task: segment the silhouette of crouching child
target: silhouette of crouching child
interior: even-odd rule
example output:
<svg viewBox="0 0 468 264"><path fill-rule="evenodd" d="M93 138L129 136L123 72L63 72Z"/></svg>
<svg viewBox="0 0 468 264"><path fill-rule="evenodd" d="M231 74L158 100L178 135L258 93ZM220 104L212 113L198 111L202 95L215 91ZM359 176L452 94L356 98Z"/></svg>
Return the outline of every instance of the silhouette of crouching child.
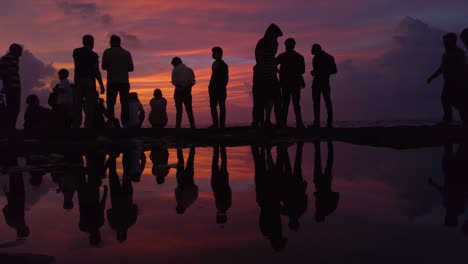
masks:
<svg viewBox="0 0 468 264"><path fill-rule="evenodd" d="M127 127L130 128L141 128L143 122L145 117L145 112L136 92L133 92L129 94L128 108L128 118Z"/></svg>
<svg viewBox="0 0 468 264"><path fill-rule="evenodd" d="M29 95L26 99L26 104L28 105L25 112L24 117L24 130L48 129L56 127L56 124L54 116L51 110L40 105L39 99L37 95Z"/></svg>
<svg viewBox="0 0 468 264"><path fill-rule="evenodd" d="M167 105L167 101L162 95L162 93L160 89L155 89L154 92L153 96L155 96L151 99L150 104L151 110L149 115L148 120L153 128L163 128L167 125L168 121L167 111L166 109Z"/></svg>

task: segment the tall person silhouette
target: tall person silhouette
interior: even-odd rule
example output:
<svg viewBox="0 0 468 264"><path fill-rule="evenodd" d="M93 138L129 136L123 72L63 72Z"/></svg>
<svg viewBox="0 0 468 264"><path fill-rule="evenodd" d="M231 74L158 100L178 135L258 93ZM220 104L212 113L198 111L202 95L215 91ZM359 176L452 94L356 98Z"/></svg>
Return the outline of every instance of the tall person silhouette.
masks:
<svg viewBox="0 0 468 264"><path fill-rule="evenodd" d="M274 106L275 118L278 125L281 125L282 115L282 104L280 87L277 74L278 74L276 59L276 55L278 50L278 38L284 35L281 30L276 24L271 24L267 29L263 38L258 41L255 50L255 54L256 64L254 68L253 87L252 86L253 98L253 120L252 125L253 127L264 126L271 127L271 112L272 106Z"/></svg>
<svg viewBox="0 0 468 264"><path fill-rule="evenodd" d="M333 179L332 172L334 158L334 154L333 143L330 141L328 141L328 153L325 170L322 173L321 154L320 142L315 142L315 159L314 182L316 190L315 192L316 208L315 218L317 222L324 222L326 217L333 213L337 209L339 201L339 193L333 191L332 186Z"/></svg>
<svg viewBox="0 0 468 264"><path fill-rule="evenodd" d="M105 90L101 75L99 68L99 55L93 51L94 47L94 37L90 35L86 35L82 37L83 47L75 49L73 52L73 56L75 68L75 74L74 78L75 84L73 97L74 101L73 105L74 111L74 118L72 127L79 128L82 122L82 111L84 106L85 118L85 128L92 128L94 123L95 110L98 98L96 92L96 79L100 86L100 90L101 94L105 94Z"/></svg>
<svg viewBox="0 0 468 264"><path fill-rule="evenodd" d="M0 77L3 81L3 87L1 93L5 94L6 104L6 108L3 110L5 119L1 121L2 125L0 126L10 129L15 129L16 127L17 119L20 111L21 89L21 82L19 72L19 57L22 56L23 51L23 47L18 44L14 43L10 45L8 53L0 59Z"/></svg>
<svg viewBox="0 0 468 264"><path fill-rule="evenodd" d="M335 61L332 55L325 52L319 44L313 44L311 52L314 57L312 63L313 69L310 74L314 77L312 87L312 94L314 114L314 122L313 127L320 127L320 106L321 96L323 96L327 112L327 127L331 128L333 123L333 110L331 98L331 93L330 76L337 73L337 69Z"/></svg>
<svg viewBox="0 0 468 264"><path fill-rule="evenodd" d="M466 55L464 72L465 80L464 78L464 83L462 101L460 104L460 111L464 111L463 112L462 116L467 117L468 117L468 27L461 32L460 37L461 41L462 41L466 49L465 55ZM465 127L467 124L468 126L468 122L464 122Z"/></svg>
<svg viewBox="0 0 468 264"><path fill-rule="evenodd" d="M110 48L104 51L102 63L102 69L107 71L107 110L112 117L115 117L115 113L114 109L116 102L117 95L119 95L121 106L121 121L123 126L126 127L128 119L128 100L130 88L129 73L134 71L134 66L131 53L121 47L121 38L113 34L110 38Z"/></svg>
<svg viewBox="0 0 468 264"><path fill-rule="evenodd" d="M452 108L455 107L459 110L463 103L460 99L462 98L464 80L465 54L463 50L457 46L457 35L453 33L449 33L443 36L443 41L445 49L440 66L427 80L427 83L431 83L433 79L437 78L438 76L442 75L444 80L444 84L441 96L441 100L444 112L443 121L439 124L446 125L452 123ZM463 111L460 111L461 117L464 123L467 121Z"/></svg>
<svg viewBox="0 0 468 264"><path fill-rule="evenodd" d="M30 230L26 223L25 218L25 208L26 196L24 183L23 176L21 172L9 172L9 186L8 191L6 186L3 186L3 190L7 198L7 203L3 209L3 212L7 225L15 229L17 234L17 238L24 238L30 235ZM9 165L16 165L16 157L11 155L11 158L7 158L7 164L2 164L2 166Z"/></svg>
<svg viewBox="0 0 468 264"><path fill-rule="evenodd" d="M227 168L227 159L226 148L224 147L214 146L213 151L212 168L211 185L213 192L215 200L216 208L217 208L216 221L217 224L225 224L228 218L226 213L232 204L232 192L229 183L229 174ZM221 151L221 166L218 165L219 159L219 155Z"/></svg>
<svg viewBox="0 0 468 264"><path fill-rule="evenodd" d="M176 109L176 128L181 128L182 115L183 111L182 106L184 105L190 124L190 128L195 128L195 123L192 106L192 87L196 84L195 76L193 70L185 65L179 57L174 57L171 63L174 68L172 72L172 83L175 87L174 94L174 98Z"/></svg>
<svg viewBox="0 0 468 264"><path fill-rule="evenodd" d="M107 210L107 218L110 227L116 231L116 241L123 242L127 240L128 229L135 224L138 214L138 206L133 203L133 186L130 178L124 177L121 183L118 175L116 165L117 154L111 153L106 163L109 169L109 182L110 190L111 208Z"/></svg>
<svg viewBox="0 0 468 264"><path fill-rule="evenodd" d="M212 65L212 73L209 85L209 91L210 105L212 120L212 124L211 128L219 128L217 127L225 128L226 113L226 109L225 105L227 94L226 88L229 80L229 73L228 66L222 58L223 56L223 51L221 47L213 47L212 50L212 57L215 61ZM219 106L219 121L218 117L217 106Z"/></svg>
<svg viewBox="0 0 468 264"><path fill-rule="evenodd" d="M184 214L187 209L197 200L198 196L198 187L194 181L194 167L195 147L190 147L189 155L185 169L184 164L183 150L180 148L177 149L177 157L178 161L176 171L177 187L175 190L175 196L177 204L176 210L177 214Z"/></svg>
<svg viewBox="0 0 468 264"><path fill-rule="evenodd" d="M295 51L296 41L292 38L288 38L285 42L286 52L280 54L277 58L277 62L280 66L279 73L282 97L283 99L283 125L287 126L287 122L289 107L291 100L291 96L296 119L296 128L304 128L301 111L300 103L301 89L305 88L305 82L303 76L305 72L305 61L302 55Z"/></svg>

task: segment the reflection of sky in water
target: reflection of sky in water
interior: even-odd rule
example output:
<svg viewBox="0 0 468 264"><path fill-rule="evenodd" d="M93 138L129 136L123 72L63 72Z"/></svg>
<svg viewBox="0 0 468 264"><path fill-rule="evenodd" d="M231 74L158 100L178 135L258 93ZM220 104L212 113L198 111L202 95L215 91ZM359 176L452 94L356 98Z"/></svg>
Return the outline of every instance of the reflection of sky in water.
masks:
<svg viewBox="0 0 468 264"><path fill-rule="evenodd" d="M346 261L358 261L362 263L389 263L415 261L422 263L436 263L450 259L450 263L466 263L468 242L459 227L449 229L444 226L444 210L441 197L428 183L429 177L443 185L442 160L442 148L400 151L356 146L335 143L335 155L333 171L333 190L341 193L338 208L321 223L315 222L314 171L314 148L312 144L305 144L302 171L307 182L308 210L300 220L301 226L298 232L289 231L287 217L282 216L282 234L288 239L285 251L279 254L274 252L267 239L262 236L259 227L260 209L256 202L253 158L249 147L227 148L228 168L232 193L232 207L227 211L228 221L222 226L216 225L216 208L210 183L213 148L197 148L195 156L195 183L199 188L198 200L182 215L177 215L174 193L177 184L175 167L171 169L164 185L158 185L151 173L152 164L148 151L146 167L139 183L134 183L134 202L140 207L136 224L128 230L128 240L123 243L117 243L115 232L106 222L101 229L102 242L98 248L91 248L88 244L87 234L78 229L79 216L77 194L74 198L75 208L69 212L62 209L63 196L55 192L56 186L46 174L41 187L29 187L27 172L25 178L27 201L26 221L32 232L23 246L7 249L0 249L0 253L28 253L54 255L58 263L81 263L88 260L154 263L158 261L169 262L217 262L236 263L240 261L282 263L288 260L303 260L338 263ZM6 225L4 217L0 221L0 240L9 241L17 239L14 230ZM321 143L323 169L327 158L327 144ZM177 164L176 149L170 149L169 164ZM289 147L290 160L293 166L296 147ZM121 155L116 170L122 175ZM1 175L0 183L8 184L8 177ZM6 199L2 192L0 206L5 206ZM459 220L459 226L468 218L462 214ZM184 149L184 158L187 162L189 149ZM109 196L106 209L111 208ZM276 148L272 155L276 160Z"/></svg>

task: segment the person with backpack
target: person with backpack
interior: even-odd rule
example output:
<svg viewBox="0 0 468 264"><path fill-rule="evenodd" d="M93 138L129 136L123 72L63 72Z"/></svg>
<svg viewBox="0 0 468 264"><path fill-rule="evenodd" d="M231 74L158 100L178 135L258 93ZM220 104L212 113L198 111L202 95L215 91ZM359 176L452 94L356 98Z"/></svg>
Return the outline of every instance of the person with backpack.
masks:
<svg viewBox="0 0 468 264"><path fill-rule="evenodd" d="M313 65L313 69L310 74L314 77L312 87L312 94L314 113L314 123L312 127L316 128L320 128L320 96L323 95L325 104L327 111L327 127L330 128L332 127L333 119L333 113L331 97L330 76L337 73L337 67L333 56L325 52L319 44L313 44L311 52L314 56L312 64Z"/></svg>

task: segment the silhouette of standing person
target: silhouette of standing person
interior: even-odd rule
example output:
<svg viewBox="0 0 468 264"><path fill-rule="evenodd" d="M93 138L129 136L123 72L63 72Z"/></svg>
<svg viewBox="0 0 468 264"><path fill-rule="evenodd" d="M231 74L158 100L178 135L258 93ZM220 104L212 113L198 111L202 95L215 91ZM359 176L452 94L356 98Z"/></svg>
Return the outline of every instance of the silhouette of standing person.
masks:
<svg viewBox="0 0 468 264"><path fill-rule="evenodd" d="M465 61L464 76L465 76L464 81L463 92L462 97L462 101L460 102L460 106L461 116L463 116L465 120L462 120L465 126L467 126L468 124L468 120L465 122L466 119L468 119L468 27L461 32L460 37L460 38L464 45L466 49L465 55L466 55Z"/></svg>
<svg viewBox="0 0 468 264"><path fill-rule="evenodd" d="M3 186L3 190L7 198L7 205L3 208L3 212L7 225L15 229L17 234L17 238L24 238L30 235L30 230L26 223L25 218L25 188L24 183L23 176L21 172L9 172L9 190L7 190L6 186ZM16 157L9 158L9 165L13 165L16 164Z"/></svg>
<svg viewBox="0 0 468 264"><path fill-rule="evenodd" d="M279 172L276 167L273 160L270 146L266 151L264 147L252 146L252 154L254 159L255 169L255 179L256 201L260 208L259 225L261 233L269 240L273 249L278 252L283 250L286 246L287 240L283 235L281 217L281 201Z"/></svg>
<svg viewBox="0 0 468 264"><path fill-rule="evenodd" d="M280 54L277 58L277 62L280 66L279 73L281 89L283 100L283 124L287 126L287 122L289 107L291 100L291 96L296 119L296 128L304 128L301 111L300 103L301 89L305 89L305 82L303 76L305 72L305 61L303 56L297 52L295 50L296 41L292 38L288 38L285 42L286 52Z"/></svg>
<svg viewBox="0 0 468 264"><path fill-rule="evenodd" d="M227 216L227 212L230 208L232 204L232 192L229 183L229 174L227 168L227 159L226 148L224 147L214 146L213 151L212 168L211 185L213 192L215 200L216 208L217 208L216 221L217 224L225 224L228 218ZM219 155L221 151L221 166L219 166Z"/></svg>
<svg viewBox="0 0 468 264"><path fill-rule="evenodd" d="M276 59L276 54L278 50L278 38L284 35L281 30L276 24L271 24L267 29L263 38L259 40L256 46L255 51L256 64L254 68L253 88L252 88L254 104L253 105L253 119L252 126L255 127L264 126L271 127L271 112L272 106L274 106L275 118L278 125L281 125L282 109L281 92L277 74L278 74Z"/></svg>
<svg viewBox="0 0 468 264"><path fill-rule="evenodd" d="M226 113L226 109L225 105L227 94L226 88L229 80L229 71L228 66L222 58L223 56L223 51L221 47L213 47L212 50L212 57L215 61L212 65L212 73L208 89L209 93L211 114L212 118L212 124L209 128L219 128L217 127L225 128ZM217 107L219 104L219 121L218 116Z"/></svg>
<svg viewBox="0 0 468 264"><path fill-rule="evenodd" d="M153 164L152 169L152 173L156 178L156 182L159 184L163 184L165 181L165 179L169 173L170 169L168 165L169 155L168 149L164 149L160 148L162 149L156 149L152 150L150 154L150 158Z"/></svg>
<svg viewBox="0 0 468 264"><path fill-rule="evenodd" d="M184 214L187 209L197 200L198 196L198 187L194 181L194 164L195 148L191 146L190 150L189 155L185 169L184 164L183 150L180 148L177 149L177 157L178 159L176 175L177 183L177 187L175 190L175 196L177 204L176 210L177 214Z"/></svg>
<svg viewBox="0 0 468 264"><path fill-rule="evenodd" d="M115 117L115 113L114 109L116 103L117 95L119 95L121 106L121 120L123 128L127 126L128 116L128 98L130 89L129 72L134 72L134 66L131 53L121 47L121 40L119 36L113 35L110 38L110 48L105 50L103 54L102 69L107 71L107 107L109 114L113 117Z"/></svg>
<svg viewBox="0 0 468 264"><path fill-rule="evenodd" d="M315 217L317 222L324 222L326 217L333 213L337 209L339 201L339 193L333 191L332 186L333 177L332 176L332 171L334 156L333 143L330 141L328 141L328 155L325 169L322 174L321 153L320 142L315 142L315 163L314 178L316 206L316 210Z"/></svg>
<svg viewBox="0 0 468 264"><path fill-rule="evenodd" d="M155 89L153 95L154 97L150 100L150 104L151 110L149 115L148 120L153 128L163 128L167 125L168 121L167 111L166 106L167 108L167 100L163 97L162 92L160 89Z"/></svg>
<svg viewBox="0 0 468 264"><path fill-rule="evenodd" d="M457 227L459 217L465 212L466 206L466 196L467 184L465 164L467 164L466 146L462 144L456 153L454 153L452 144L445 144L444 149L442 163L442 168L444 176L444 185L442 186L438 185L433 179L429 179L429 184L432 185L435 189L441 193L443 200L443 204L446 210L445 221L445 226L450 227Z"/></svg>
<svg viewBox="0 0 468 264"><path fill-rule="evenodd" d="M105 94L105 90L101 75L99 68L99 55L93 51L94 45L94 37L90 35L86 35L82 37L83 47L75 49L73 52L73 56L75 68L75 72L74 81L75 83L73 99L74 97L74 118L72 127L79 128L82 122L82 111L84 108L85 116L85 127L90 129L93 125L96 105L97 101L96 92L96 79L100 86L101 94Z"/></svg>
<svg viewBox="0 0 468 264"><path fill-rule="evenodd" d="M179 57L174 57L171 63L174 68L172 72L172 83L175 87L174 94L174 98L176 109L176 128L181 128L182 115L183 111L182 106L184 105L190 124L190 128L195 128L195 122L192 107L192 87L196 84L195 76L193 70L185 65Z"/></svg>
<svg viewBox="0 0 468 264"><path fill-rule="evenodd" d="M127 240L128 229L135 224L138 214L138 206L133 203L133 186L130 178L123 178L121 183L120 181L116 166L116 162L117 154L111 153L106 163L109 169L109 184L110 190L111 208L107 210L107 218L110 227L116 231L116 237L117 241L122 242Z"/></svg>
<svg viewBox="0 0 468 264"><path fill-rule="evenodd" d="M3 81L3 87L1 93L5 94L6 98L6 106L4 110L5 114L5 120L2 120L4 127L10 129L15 129L18 116L20 111L21 89L21 82L19 72L19 58L22 54L24 48L18 44L14 43L10 45L8 53L0 59L0 77Z"/></svg>
<svg viewBox="0 0 468 264"><path fill-rule="evenodd" d="M283 214L289 216L289 221L288 225L291 230L296 231L299 229L300 225L299 218L307 211L308 205L308 197L306 193L307 183L303 178L302 171L302 164L303 142L297 143L295 161L293 170L290 161L287 146L278 146L278 153L277 166L281 163L283 173L282 174L283 178L281 182L284 187L283 204Z"/></svg>
<svg viewBox="0 0 468 264"><path fill-rule="evenodd" d="M104 185L102 199L100 193L100 187L102 183L101 178L96 172L96 169L89 162L95 162L92 155L88 155L86 158L87 165L85 170L88 175L83 175L79 181L78 190L78 198L80 215L79 224L80 230L89 234L89 243L94 246L100 243L101 240L100 229L104 224L104 213L107 197L108 187Z"/></svg>
<svg viewBox="0 0 468 264"><path fill-rule="evenodd" d="M443 36L443 40L445 49L445 52L442 57L442 61L440 67L427 79L427 83L431 83L433 79L434 79L441 75L443 76L444 82L441 98L444 113L443 120L440 124L443 125L449 125L452 121L452 106L460 109L462 102L459 101L462 98L463 88L465 60L465 54L463 50L457 46L457 35L453 33L450 33ZM467 121L463 115L463 111L460 112L462 120Z"/></svg>
<svg viewBox="0 0 468 264"><path fill-rule="evenodd" d="M311 52L314 57L312 63L313 69L310 74L314 77L312 87L312 94L314 114L314 122L313 127L320 127L320 97L323 96L327 112L327 127L331 128L333 121L333 108L332 106L331 95L330 76L337 73L337 69L335 61L332 55L325 52L319 44L313 44Z"/></svg>

